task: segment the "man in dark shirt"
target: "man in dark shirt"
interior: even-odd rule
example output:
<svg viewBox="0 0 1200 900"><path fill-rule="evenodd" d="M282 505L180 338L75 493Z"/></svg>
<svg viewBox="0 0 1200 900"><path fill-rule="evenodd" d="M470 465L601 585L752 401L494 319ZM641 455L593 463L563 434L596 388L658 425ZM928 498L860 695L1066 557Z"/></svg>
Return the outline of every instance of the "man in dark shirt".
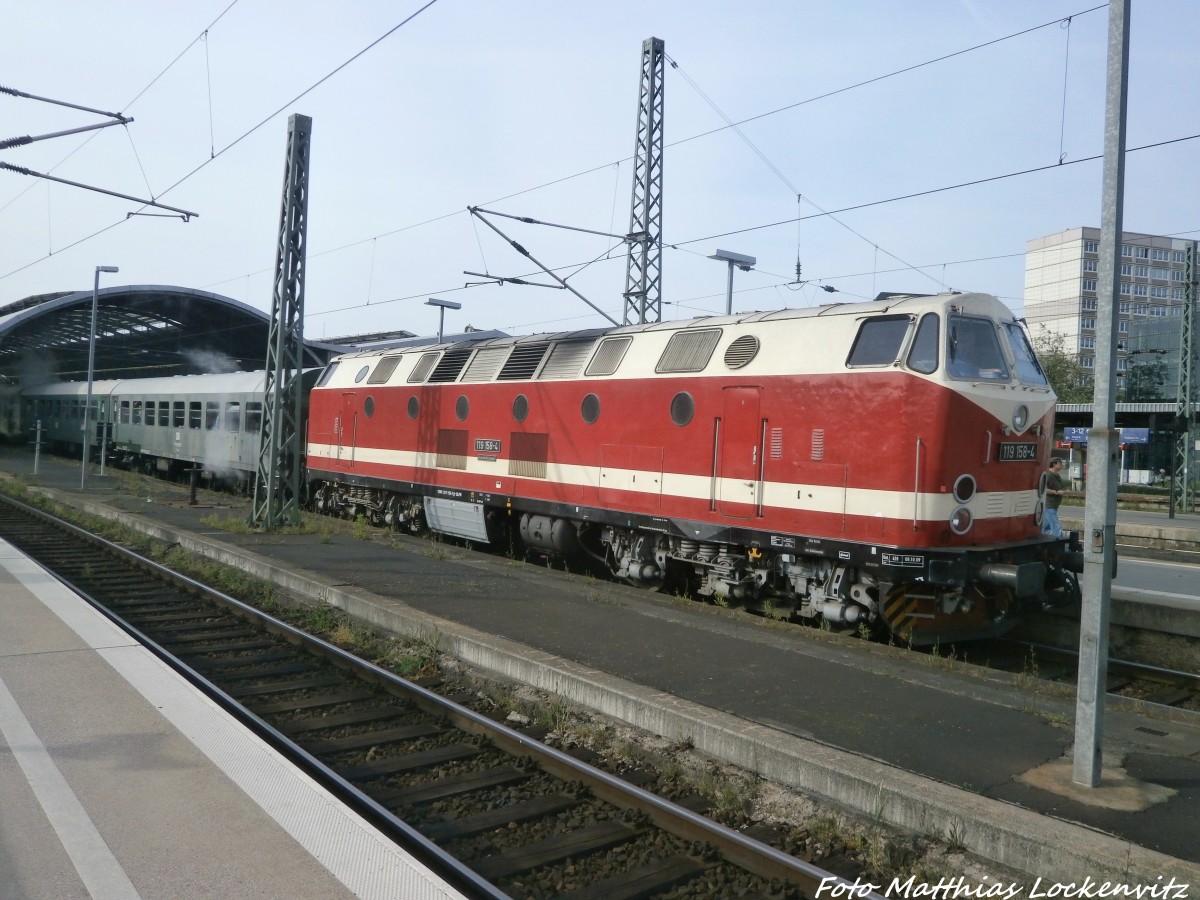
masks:
<svg viewBox="0 0 1200 900"><path fill-rule="evenodd" d="M1060 538L1064 536L1058 516L1058 509L1065 494L1065 483L1060 474L1063 464L1062 458L1053 457L1048 467L1048 475L1042 529L1043 533L1049 534L1056 538Z"/></svg>

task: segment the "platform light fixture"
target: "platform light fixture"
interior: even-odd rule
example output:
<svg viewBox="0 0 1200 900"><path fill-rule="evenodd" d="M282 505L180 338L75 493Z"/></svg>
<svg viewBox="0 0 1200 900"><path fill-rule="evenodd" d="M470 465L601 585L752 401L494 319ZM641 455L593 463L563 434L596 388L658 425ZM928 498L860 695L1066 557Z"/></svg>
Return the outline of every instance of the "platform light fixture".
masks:
<svg viewBox="0 0 1200 900"><path fill-rule="evenodd" d="M439 308L438 344L442 343L443 338L444 318L446 309L450 309L457 310L463 308L461 303L431 297L426 300L426 305L434 306Z"/></svg>
<svg viewBox="0 0 1200 900"><path fill-rule="evenodd" d="M713 253L709 254L708 258L726 262L728 267L726 315L731 315L732 309L733 275L735 267L744 271L750 271L756 263L756 257L751 256L720 249L716 249Z"/></svg>
<svg viewBox="0 0 1200 900"><path fill-rule="evenodd" d="M101 273L117 273L120 269L115 266L100 265L95 268L89 335L88 364L86 396L82 427L82 447L81 490L86 489L91 438L90 431L90 416L93 390L95 345L98 313L98 286Z"/></svg>

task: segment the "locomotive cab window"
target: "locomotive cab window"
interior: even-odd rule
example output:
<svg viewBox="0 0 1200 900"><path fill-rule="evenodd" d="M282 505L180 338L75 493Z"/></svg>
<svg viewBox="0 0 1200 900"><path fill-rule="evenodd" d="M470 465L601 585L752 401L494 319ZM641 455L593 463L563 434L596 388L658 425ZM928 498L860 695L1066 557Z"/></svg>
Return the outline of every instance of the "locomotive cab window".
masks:
<svg viewBox="0 0 1200 900"><path fill-rule="evenodd" d="M1048 381L1020 325L1014 322L1003 324L1007 336L1010 349L1015 362L1018 377L1023 384L1034 386L1048 386Z"/></svg>
<svg viewBox="0 0 1200 900"><path fill-rule="evenodd" d="M919 324L907 358L907 364L910 369L925 374L931 374L937 370L939 362L939 327L938 316L932 312L922 317Z"/></svg>
<svg viewBox="0 0 1200 900"><path fill-rule="evenodd" d="M883 316L866 319L862 323L846 362L847 367L892 366L897 360L911 323L911 317L905 316Z"/></svg>
<svg viewBox="0 0 1200 900"><path fill-rule="evenodd" d="M950 377L977 380L1008 381L1010 377L1009 368L1001 349L994 323L989 319L952 315L948 321L947 366Z"/></svg>
<svg viewBox="0 0 1200 900"><path fill-rule="evenodd" d="M328 382L339 366L339 362L333 362L327 366L316 385L318 387L322 387Z"/></svg>

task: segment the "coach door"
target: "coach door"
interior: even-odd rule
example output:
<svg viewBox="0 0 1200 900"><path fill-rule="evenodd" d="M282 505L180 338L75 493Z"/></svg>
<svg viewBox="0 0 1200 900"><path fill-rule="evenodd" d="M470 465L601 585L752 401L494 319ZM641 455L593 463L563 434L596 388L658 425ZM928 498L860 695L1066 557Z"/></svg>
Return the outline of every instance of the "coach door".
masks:
<svg viewBox="0 0 1200 900"><path fill-rule="evenodd" d="M337 463L340 468L349 469L354 467L356 442L357 418L357 394L352 392L342 394L342 403L337 425Z"/></svg>
<svg viewBox="0 0 1200 900"><path fill-rule="evenodd" d="M717 495L719 511L726 515L741 518L749 518L754 515L758 502L762 461L762 425L760 417L760 389L751 387L733 387L724 390L724 415L718 426L718 476Z"/></svg>

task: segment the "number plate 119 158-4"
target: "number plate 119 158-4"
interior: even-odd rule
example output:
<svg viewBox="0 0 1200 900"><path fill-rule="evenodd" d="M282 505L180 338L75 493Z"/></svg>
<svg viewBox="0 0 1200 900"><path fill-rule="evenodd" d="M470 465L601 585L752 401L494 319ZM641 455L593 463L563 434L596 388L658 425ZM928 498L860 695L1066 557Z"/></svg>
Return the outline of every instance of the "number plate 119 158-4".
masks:
<svg viewBox="0 0 1200 900"><path fill-rule="evenodd" d="M1000 462L1013 461L1032 461L1037 459L1038 444L1034 442L1024 443L1011 443L1000 443L998 458Z"/></svg>

